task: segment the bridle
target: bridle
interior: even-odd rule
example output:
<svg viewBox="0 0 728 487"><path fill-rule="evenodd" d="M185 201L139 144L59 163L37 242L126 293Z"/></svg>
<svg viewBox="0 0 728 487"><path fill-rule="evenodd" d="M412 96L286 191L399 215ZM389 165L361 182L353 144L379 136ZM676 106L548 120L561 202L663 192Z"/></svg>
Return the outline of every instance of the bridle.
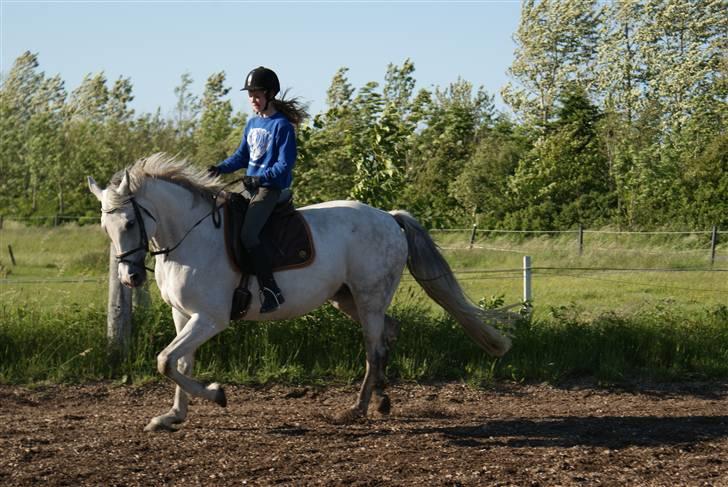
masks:
<svg viewBox="0 0 728 487"><path fill-rule="evenodd" d="M135 219L138 223L139 227L139 242L138 246L132 249L119 253L115 257L119 263L125 262L129 264L139 265L139 263L126 258L140 250L152 256L163 255L167 255L179 247L192 230L204 221L208 217L212 215L214 224L218 229L220 225L220 216L219 211L220 207L216 203L217 195L212 201L212 210L197 221L174 246L156 250L150 249L150 243L148 235L142 215L142 211L145 213L156 223L157 221L150 211L136 201L134 197L131 197L126 201L131 203L134 211ZM108 210L102 209L103 213L113 213L122 207L116 207ZM154 269L144 266L145 269L154 272Z"/></svg>
<svg viewBox="0 0 728 487"><path fill-rule="evenodd" d="M221 219L220 208L223 206L216 203L219 196L224 190L235 183L242 182L244 178L240 178L229 182L219 189L212 198L212 208L210 212L206 214L190 227L180 240L174 246L157 250L151 250L148 236L144 222L141 213L142 210L156 223L157 221L150 211L136 201L134 196L130 196L128 200L121 205L110 209L102 209L102 213L112 213L118 210L127 202L131 202L134 212L136 221L138 222L140 230L140 238L138 247L119 253L115 257L119 263L125 262L129 264L139 264L125 258L141 250L152 256L163 255L167 255L179 247L192 230L202 223L207 217L212 216L213 223L216 228L221 227ZM147 271L154 272L154 269L144 266Z"/></svg>
<svg viewBox="0 0 728 487"><path fill-rule="evenodd" d="M126 258L139 251L142 250L151 255L159 255L165 251L154 251L150 250L149 238L141 212L143 211L156 223L156 219L149 210L144 207L137 202L133 196L126 201L131 203L134 211L135 220L139 226L139 242L138 246L132 249L118 253L115 257L118 263L125 262L129 264L138 264L138 263ZM108 209L102 209L102 212L109 214L119 210L121 206ZM149 270L153 271L153 269L146 268Z"/></svg>

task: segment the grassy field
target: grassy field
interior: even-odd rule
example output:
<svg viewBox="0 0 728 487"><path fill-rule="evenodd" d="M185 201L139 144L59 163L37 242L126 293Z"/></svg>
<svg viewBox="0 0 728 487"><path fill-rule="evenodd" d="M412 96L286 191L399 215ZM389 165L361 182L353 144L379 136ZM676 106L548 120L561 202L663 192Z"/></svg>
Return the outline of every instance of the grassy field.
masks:
<svg viewBox="0 0 728 487"><path fill-rule="evenodd" d="M552 307L572 306L592 316L607 312L629 313L661 304L668 304L694 310L707 306L728 304L728 273L713 271L728 268L728 244L719 246L716 253L717 259L712 273L710 263L710 235L585 234L583 255L579 255L575 234L524 238L513 236L479 237L474 249L466 249L469 233L434 233L454 269L470 272L475 269L487 271L481 274L459 274L465 288L472 297L503 296L506 303L518 302L523 296L522 268L524 255L531 256L533 271L532 290L536 316L541 316ZM513 272L487 272L506 268Z"/></svg>
<svg viewBox="0 0 728 487"><path fill-rule="evenodd" d="M476 249L465 249L469 233L433 233L470 296L486 303L515 303L521 301L521 268L523 254L532 256L534 309L532 321L519 323L512 331L515 347L504 359L492 360L467 339L458 325L439 310L425 295L406 272L392 310L402 323L402 333L392 360L391 375L407 380L458 379L479 383L498 379L559 381L570 377L593 376L608 382L646 377L664 379L728 377L728 273L717 271L726 266L726 244L720 245L714 272L709 272L706 236L635 235L627 237L608 234L587 234L584 254L579 257L573 235L526 238L506 236L478 240ZM123 363L113 365L107 360L105 344L108 244L98 225L31 228L6 223L0 234L3 252L11 244L17 264L13 266L6 252L0 261L0 382L72 381L126 377L156 377L155 356L174 335L169 308L160 302L152 285L152 306L136 312L132 353ZM264 324L236 323L198 352L197 373L205 377L238 382L269 382L352 381L362 376L364 360L361 331L332 308L325 307L310 315L286 322Z"/></svg>
<svg viewBox="0 0 728 487"><path fill-rule="evenodd" d="M710 272L708 234L691 236L586 234L584 254L579 256L574 235L526 238L513 237L479 238L474 249L466 249L470 233L432 232L466 291L474 299L501 297L506 304L522 301L522 262L524 254L532 257L534 309L537 317L552 307L569 306L579 308L589 315L611 312L628 312L665 303L691 309L728 303L728 272ZM1 248L4 253L0 259L0 278L4 278L0 292L0 302L9 306L55 307L69 305L94 305L103 308L107 295L108 241L98 225L49 227L24 227L10 222L0 232ZM406 272L395 303L416 301L429 306L429 300ZM728 245L720 244L714 269L728 269ZM7 245L12 246L17 265L11 265ZM588 269L658 269L654 271L640 270L583 270Z"/></svg>
<svg viewBox="0 0 728 487"><path fill-rule="evenodd" d="M98 224L79 227L71 224L58 227L26 227L6 221L0 233L0 247L3 253L0 262L0 302L4 306L22 306L45 309L92 305L102 309L107 298L108 240ZM12 264L7 246L11 247L17 265Z"/></svg>

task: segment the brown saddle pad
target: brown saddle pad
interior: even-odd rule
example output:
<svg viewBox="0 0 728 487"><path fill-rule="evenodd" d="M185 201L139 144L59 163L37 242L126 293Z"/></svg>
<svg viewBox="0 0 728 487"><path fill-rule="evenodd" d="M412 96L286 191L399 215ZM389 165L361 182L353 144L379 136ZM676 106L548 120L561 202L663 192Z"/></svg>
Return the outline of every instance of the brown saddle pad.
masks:
<svg viewBox="0 0 728 487"><path fill-rule="evenodd" d="M309 226L300 212L294 208L291 197L285 201L278 203L272 214L261 231L260 239L271 260L274 271L278 271L304 267L312 263L315 257L315 251ZM236 270L245 274L253 274L253 269L248 255L240 239L240 234L248 204L248 200L239 194L230 192L224 204L225 218L225 237L228 256Z"/></svg>

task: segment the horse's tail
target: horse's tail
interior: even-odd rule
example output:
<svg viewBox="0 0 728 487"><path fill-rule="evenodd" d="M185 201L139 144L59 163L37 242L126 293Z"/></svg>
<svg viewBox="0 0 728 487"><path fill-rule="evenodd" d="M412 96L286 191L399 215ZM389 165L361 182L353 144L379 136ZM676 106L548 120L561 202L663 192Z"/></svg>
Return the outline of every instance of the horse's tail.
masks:
<svg viewBox="0 0 728 487"><path fill-rule="evenodd" d="M466 296L445 259L428 233L411 214L405 211L397 210L390 212L404 232L407 240L409 252L407 264L409 271L430 297L448 312L461 324L468 335L482 348L492 355L501 357L511 348L511 340L500 333L487 322L502 322L509 321L508 313L497 310L484 310L477 306Z"/></svg>

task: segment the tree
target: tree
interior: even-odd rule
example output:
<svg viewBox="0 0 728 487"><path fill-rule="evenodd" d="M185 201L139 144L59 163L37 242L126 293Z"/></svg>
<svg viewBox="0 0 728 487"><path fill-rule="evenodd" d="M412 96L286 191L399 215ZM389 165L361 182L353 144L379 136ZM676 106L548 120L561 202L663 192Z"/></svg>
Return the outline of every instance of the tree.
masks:
<svg viewBox="0 0 728 487"><path fill-rule="evenodd" d="M407 166L407 183L399 203L414 212L419 219L429 226L448 226L464 220L469 209L462 207L455 197L459 188L455 183L478 143L478 138L484 128L492 125L494 114L493 97L487 94L481 86L475 91L472 84L460 78L445 89L437 88L431 98L420 92L413 105L421 105L412 113L422 113L422 130L413 138Z"/></svg>
<svg viewBox="0 0 728 487"><path fill-rule="evenodd" d="M515 227L534 227L544 229L567 228L579 224L592 224L606 222L614 208L611 178L608 164L596 132L596 125L601 115L598 109L589 102L586 92L577 85L572 85L561 97L561 108L557 111L558 119L548 125L545 136L539 139L534 147L520 162L515 174L510 180L510 189L523 208L508 217L508 225Z"/></svg>
<svg viewBox="0 0 728 487"><path fill-rule="evenodd" d="M596 0L526 0L522 5L519 27L514 37L516 44L513 63L508 72L516 83L508 83L502 91L503 98L526 123L545 127L555 114L556 103L565 87L574 81L587 88L592 81L592 67L595 57L599 13L596 7Z"/></svg>
<svg viewBox="0 0 728 487"><path fill-rule="evenodd" d="M354 90L347 78L348 67L341 67L335 74L327 91L327 109L324 113L314 116L313 125L300 127L298 131L299 145L296 174L294 181L297 200L303 204L315 203L328 200L343 199L349 195L354 184L353 180L355 168L352 159L354 140L357 135L355 128L356 118L356 109L352 106Z"/></svg>
<svg viewBox="0 0 728 487"><path fill-rule="evenodd" d="M3 200L7 199L7 204L23 213L29 213L37 210L41 204L47 209L53 210L53 202L57 202L57 211L64 212L64 172L59 169L63 156L63 109L66 96L63 81L57 76L46 78L45 74L38 71L37 55L26 51L16 61L4 81L0 93L0 110L2 114L2 153L1 157ZM54 191L57 198L49 197Z"/></svg>
<svg viewBox="0 0 728 487"><path fill-rule="evenodd" d="M691 172L691 167L725 126L727 90L722 62L726 39L724 7L721 2L702 0L691 2L671 0L619 1L608 6L598 69L598 78L606 115L602 130L615 180L619 211L629 225L653 225L660 221L674 221L678 215L684 214L684 202L679 202L681 191L681 176Z"/></svg>
<svg viewBox="0 0 728 487"><path fill-rule="evenodd" d="M183 73L181 77L180 83L174 90L176 101L174 113L174 124L179 144L178 152L182 154L191 156L195 152L194 133L197 127L197 117L201 108L199 98L190 91L193 80L189 73Z"/></svg>
<svg viewBox="0 0 728 487"><path fill-rule="evenodd" d="M214 164L229 156L230 150L227 144L229 135L233 129L231 121L232 107L231 102L225 98L231 89L225 86L225 72L220 72L210 76L207 81L201 104L201 114L200 125L195 135L197 150L196 157L197 161L203 164Z"/></svg>
<svg viewBox="0 0 728 487"><path fill-rule="evenodd" d="M107 115L107 105L110 97L106 78L103 71L94 75L88 74L84 77L80 86L72 91L69 102L67 106L67 111L72 118L86 120L96 123L103 123Z"/></svg>
<svg viewBox="0 0 728 487"><path fill-rule="evenodd" d="M505 117L500 117L492 128L485 131L472 155L453 185L453 194L461 205L479 216L479 223L492 227L498 227L506 215L519 206L513 199L513 193L508 190L509 179L513 176L520 161L530 148L529 135Z"/></svg>
<svg viewBox="0 0 728 487"><path fill-rule="evenodd" d="M728 134L723 133L717 136L710 144L705 147L700 155L692 160L688 168L681 176L682 195L678 200L682 204L677 213L677 220L689 227L696 227L708 228L714 224L722 228L728 227Z"/></svg>
<svg viewBox="0 0 728 487"><path fill-rule="evenodd" d="M415 83L413 75L415 68L411 60L407 59L399 66L389 63L381 96L377 96L357 98L362 101L357 112L364 114L370 121L362 132L364 144L354 158L356 169L354 184L351 195L355 198L381 208L391 208L397 202L405 184L406 168L406 157L417 122L412 119L412 95Z"/></svg>
<svg viewBox="0 0 728 487"><path fill-rule="evenodd" d="M377 82L369 82L357 91L353 89L346 76L349 68L340 68L335 75L327 93L328 110L315 118L313 127L300 130L302 139L296 187L302 189L299 193L305 203L331 199L354 198L381 208L392 207L402 189L408 141L415 125L408 120L411 93L414 82L412 75L415 66L407 59L401 66L389 64L382 93Z"/></svg>
<svg viewBox="0 0 728 487"><path fill-rule="evenodd" d="M0 196L4 208L16 208L20 211L27 211L23 208L29 192L33 207L36 203L39 179L35 170L31 172L28 167L29 161L26 155L25 146L28 139L28 128L35 108L34 96L40 89L44 77L42 73L37 72L38 64L37 54L26 51L16 59L11 69L3 79L0 91L0 147Z"/></svg>

